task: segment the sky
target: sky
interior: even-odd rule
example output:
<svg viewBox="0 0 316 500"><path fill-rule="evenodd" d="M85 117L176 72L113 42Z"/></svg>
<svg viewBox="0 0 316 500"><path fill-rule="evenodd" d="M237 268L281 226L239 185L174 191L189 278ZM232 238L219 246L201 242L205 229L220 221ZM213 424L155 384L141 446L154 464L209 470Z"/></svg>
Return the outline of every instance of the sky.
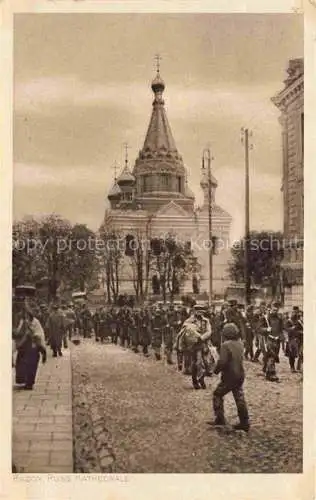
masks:
<svg viewBox="0 0 316 500"><path fill-rule="evenodd" d="M232 239L243 236L244 218L244 150L240 140L240 128L246 127L252 130L253 148L250 155L250 228L277 230L282 228L282 194L280 190L282 169L281 127L278 120L279 112L270 99L283 88L289 59L303 56L303 16L289 14L17 14L14 23L14 108L13 117L14 185L13 202L14 218L56 212L73 222L85 223L94 231L100 226L107 203L107 193L113 182L115 161L122 166L124 155L124 142L129 144L129 161L132 168L144 141L151 113L153 96L150 86L155 73L155 54L161 54L160 71L166 85L164 96L167 114L178 149L189 172L189 183L196 195L197 204L202 203L202 194L199 186L202 150L209 145L214 159L212 164L213 172L218 181L216 201L233 216Z"/></svg>

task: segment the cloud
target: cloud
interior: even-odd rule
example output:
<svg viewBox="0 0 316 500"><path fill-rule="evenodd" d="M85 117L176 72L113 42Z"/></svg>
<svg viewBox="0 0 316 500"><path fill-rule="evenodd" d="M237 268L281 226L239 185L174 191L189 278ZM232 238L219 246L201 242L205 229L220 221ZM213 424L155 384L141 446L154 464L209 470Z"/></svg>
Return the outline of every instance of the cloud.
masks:
<svg viewBox="0 0 316 500"><path fill-rule="evenodd" d="M38 186L44 188L48 185L55 188L60 187L64 189L71 185L75 185L80 188L80 186L85 187L86 189L99 187L101 182L103 187L105 183L108 184L106 174L102 179L102 173L99 166L95 166L65 165L59 169L38 164L15 163L13 173L14 181L14 185L24 186L26 187L31 186L35 187Z"/></svg>
<svg viewBox="0 0 316 500"><path fill-rule="evenodd" d="M94 82L88 83L80 79L74 74L61 77L45 77L16 83L14 93L14 107L16 112L26 112L41 113L58 111L60 107L71 104L84 107L113 106L119 111L124 109L134 114L142 113L144 108L148 108L150 100L150 89L143 86L143 82L132 81L103 84ZM270 101L271 96L281 87L279 82L273 82L266 85L252 85L214 84L207 86L170 85L166 87L165 97L170 106L170 114L174 120L179 119L193 120L197 122L214 117L223 120L232 119L252 119L259 115L267 120L274 120L277 113Z"/></svg>
<svg viewBox="0 0 316 500"><path fill-rule="evenodd" d="M40 165L19 163L14 166L14 213L17 218L22 217L25 213L40 214L54 211L59 213L74 222L82 222L88 224L93 230L100 226L106 204L106 197L112 181L109 177L105 176L97 165L91 165L88 169L84 166L75 166L66 165L57 170L51 167L44 167ZM260 173L251 176L251 195L250 199L251 217L251 227L259 230L265 228L276 230L281 228L282 199L280 191L280 180L278 175ZM244 234L244 172L231 166L227 166L222 168L218 176L219 186L216 196L217 203L230 213L233 217L231 237L234 241ZM202 193L196 180L193 185L197 203L202 204Z"/></svg>
<svg viewBox="0 0 316 500"><path fill-rule="evenodd" d="M59 112L61 108L70 104L74 106L91 107L106 106L110 105L120 109L130 108L136 110L139 106L139 100L146 100L146 93L142 92L141 86L135 82L99 84L100 83L88 83L80 79L75 75L66 75L68 76L50 77L43 77L22 82L18 82L15 86L14 93L14 108L16 112L48 113Z"/></svg>

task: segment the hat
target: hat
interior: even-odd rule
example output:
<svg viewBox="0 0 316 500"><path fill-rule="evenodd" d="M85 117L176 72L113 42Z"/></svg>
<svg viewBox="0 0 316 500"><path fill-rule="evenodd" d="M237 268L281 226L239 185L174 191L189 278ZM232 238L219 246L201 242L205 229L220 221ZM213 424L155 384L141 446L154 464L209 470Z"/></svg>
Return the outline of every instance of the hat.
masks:
<svg viewBox="0 0 316 500"><path fill-rule="evenodd" d="M228 340L234 340L238 339L239 335L239 331L237 326L233 323L226 323L223 328L222 333L223 337Z"/></svg>
<svg viewBox="0 0 316 500"><path fill-rule="evenodd" d="M280 302L275 302L271 305L276 308L280 308L281 306Z"/></svg>
<svg viewBox="0 0 316 500"><path fill-rule="evenodd" d="M231 299L228 301L228 305L231 306L236 306L237 304L237 300L235 299Z"/></svg>
<svg viewBox="0 0 316 500"><path fill-rule="evenodd" d="M241 303L238 303L238 308L243 309L245 308L245 305Z"/></svg>
<svg viewBox="0 0 316 500"><path fill-rule="evenodd" d="M298 306L293 306L293 311L295 311L299 312L300 310Z"/></svg>

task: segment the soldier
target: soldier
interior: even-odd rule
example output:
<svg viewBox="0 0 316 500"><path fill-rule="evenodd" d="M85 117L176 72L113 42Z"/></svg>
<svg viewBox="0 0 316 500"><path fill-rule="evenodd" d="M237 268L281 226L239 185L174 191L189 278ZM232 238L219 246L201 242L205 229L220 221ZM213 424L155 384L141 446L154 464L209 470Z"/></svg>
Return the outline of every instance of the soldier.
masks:
<svg viewBox="0 0 316 500"><path fill-rule="evenodd" d="M121 346L124 347L128 347L130 342L129 335L130 318L128 306L124 305L119 314L120 334L120 338Z"/></svg>
<svg viewBox="0 0 316 500"><path fill-rule="evenodd" d="M134 313L135 314L131 315L130 327L131 344L133 352L138 353L138 348L140 340L139 338L141 325L140 309L136 308L138 309L134 309Z"/></svg>
<svg viewBox="0 0 316 500"><path fill-rule="evenodd" d="M265 348L263 367L263 371L265 374L267 380L272 381L278 381L275 364L279 362L279 353L281 342L281 336L283 332L283 321L282 317L279 313L279 309L280 305L278 303L274 303L269 314L265 316L261 325L261 332L264 336ZM265 321L266 325L263 325Z"/></svg>
<svg viewBox="0 0 316 500"><path fill-rule="evenodd" d="M296 373L295 364L295 359L299 357L300 353L300 348L302 351L303 328L303 324L300 318L299 309L294 305L292 314L285 324L285 329L287 333L288 337L286 349L286 355L289 359L289 362L292 373ZM301 363L299 358L297 366L298 372L301 368Z"/></svg>
<svg viewBox="0 0 316 500"><path fill-rule="evenodd" d="M238 318L237 320L238 324L237 325L239 329L241 339L245 342L246 338L246 328L247 318L245 310L245 305L241 303L239 303L237 307Z"/></svg>
<svg viewBox="0 0 316 500"><path fill-rule="evenodd" d="M179 324L177 330L177 335L175 345L177 360L178 371L182 372L183 366L183 361L185 361L185 369L188 373L189 369L189 363L190 361L186 355L181 351L180 352L178 342L179 338L178 335L180 331L181 327L185 321L189 319L190 315L186 307L182 307L182 308L179 314L180 318L180 326Z"/></svg>
<svg viewBox="0 0 316 500"><path fill-rule="evenodd" d="M259 362L259 357L261 353L264 358L266 344L265 346L264 336L262 334L262 326L263 328L267 327L267 309L266 302L262 301L258 310L254 312L255 337L256 352L255 352L253 360L255 362Z"/></svg>
<svg viewBox="0 0 316 500"><path fill-rule="evenodd" d="M169 365L173 364L172 355L174 339L174 327L175 309L173 304L171 304L168 311L164 311L163 320L164 318L163 335L164 345L166 360Z"/></svg>
<svg viewBox="0 0 316 500"><path fill-rule="evenodd" d="M219 354L220 350L221 342L221 333L224 325L227 321L225 315L224 317L225 312L225 308L223 307L222 306L221 311L218 311L212 319L211 322L212 333L211 337L211 341L212 345L216 348L217 353Z"/></svg>
<svg viewBox="0 0 316 500"><path fill-rule="evenodd" d="M104 341L108 334L108 317L107 312L105 307L104 306L100 308L99 313L98 321L99 325L98 330L98 338L102 344Z"/></svg>
<svg viewBox="0 0 316 500"><path fill-rule="evenodd" d="M303 360L303 336L304 332L303 319L303 311L300 311L297 307L297 311L299 315L298 320L298 327L299 325L298 332L298 354L297 371L301 371L302 370Z"/></svg>
<svg viewBox="0 0 316 500"><path fill-rule="evenodd" d="M100 314L101 308L97 308L92 318L94 327L95 336L95 340L98 341L100 337Z"/></svg>
<svg viewBox="0 0 316 500"><path fill-rule="evenodd" d="M204 316L201 312L196 312L196 323L200 337L199 341L193 346L191 357L192 361L191 370L193 387L196 389L206 389L205 381L204 379L206 374L205 353L205 348L206 342L210 339L211 335L211 327L209 319Z"/></svg>
<svg viewBox="0 0 316 500"><path fill-rule="evenodd" d="M188 350L183 352L184 372L185 375L192 375L192 353ZM194 324L196 321L196 313L197 309L194 308L194 305L191 309L190 315L187 319L183 324L189 323L193 322Z"/></svg>
<svg viewBox="0 0 316 500"><path fill-rule="evenodd" d="M255 325L254 318L254 307L253 305L249 305L247 309L246 315L245 332L245 359L248 360L248 356L250 356L250 360L253 361L254 355L253 347L254 335L254 329Z"/></svg>
<svg viewBox="0 0 316 500"><path fill-rule="evenodd" d="M112 343L117 344L118 339L118 335L119 331L118 325L117 310L113 307L112 307L109 312L109 325L110 329L111 341Z"/></svg>
<svg viewBox="0 0 316 500"><path fill-rule="evenodd" d="M151 340L150 330L151 322L151 315L149 309L145 307L141 310L140 315L140 344L142 345L143 351L144 356L149 356L148 349L149 344L150 346Z"/></svg>
<svg viewBox="0 0 316 500"><path fill-rule="evenodd" d="M153 310L152 321L152 347L157 361L162 359L161 358L162 335L162 331L164 324L163 314L160 307L156 306Z"/></svg>
<svg viewBox="0 0 316 500"><path fill-rule="evenodd" d="M240 316L238 308L238 304L237 300L233 299L232 299L228 301L228 307L226 308L225 315L225 323L234 323L237 327L239 330Z"/></svg>

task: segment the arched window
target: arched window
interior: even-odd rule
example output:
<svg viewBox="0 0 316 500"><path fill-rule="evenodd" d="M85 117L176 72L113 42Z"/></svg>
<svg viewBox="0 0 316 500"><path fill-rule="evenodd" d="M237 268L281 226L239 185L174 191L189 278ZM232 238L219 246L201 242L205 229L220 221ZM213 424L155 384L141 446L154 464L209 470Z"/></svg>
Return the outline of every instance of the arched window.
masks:
<svg viewBox="0 0 316 500"><path fill-rule="evenodd" d="M161 176L161 186L162 190L169 191L171 190L171 175L166 173L162 173Z"/></svg>

